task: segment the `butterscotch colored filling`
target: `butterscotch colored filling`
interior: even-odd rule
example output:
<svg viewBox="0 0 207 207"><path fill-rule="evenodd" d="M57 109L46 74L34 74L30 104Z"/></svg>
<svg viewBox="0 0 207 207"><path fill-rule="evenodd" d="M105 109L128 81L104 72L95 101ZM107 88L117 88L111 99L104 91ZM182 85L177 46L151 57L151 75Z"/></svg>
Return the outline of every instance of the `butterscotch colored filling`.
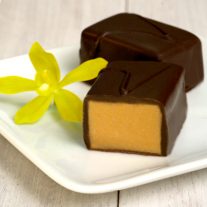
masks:
<svg viewBox="0 0 207 207"><path fill-rule="evenodd" d="M155 104L139 103L125 103L103 102L90 100L88 106L88 115L89 137L92 149L113 150L153 153L160 154L161 152L161 134L162 114L159 106Z"/></svg>

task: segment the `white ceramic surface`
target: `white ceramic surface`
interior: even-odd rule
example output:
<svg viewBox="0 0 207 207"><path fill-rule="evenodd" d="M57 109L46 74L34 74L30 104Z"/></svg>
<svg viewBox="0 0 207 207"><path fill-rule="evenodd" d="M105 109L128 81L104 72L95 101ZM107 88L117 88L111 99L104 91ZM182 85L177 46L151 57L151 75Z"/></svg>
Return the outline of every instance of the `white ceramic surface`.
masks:
<svg viewBox="0 0 207 207"><path fill-rule="evenodd" d="M136 186L181 174L207 167L207 80L195 89L188 93L188 115L187 119L170 156L164 158L160 157L146 156L127 154L91 151L87 150L83 142L82 127L80 124L69 123L65 122L60 119L55 107L52 107L40 121L33 125L15 125L12 118L18 108L37 94L31 92L27 92L17 95L5 96L7 95L0 95L0 133L23 154L44 172L55 181L66 188L77 192L88 193L98 193L118 190ZM25 55L0 61L0 76L11 75L18 75L26 77L33 78L35 72L31 64L27 55ZM63 74L75 67L79 63L78 54L78 46L56 49L52 51L57 58ZM82 83L76 83L67 87L83 98L90 87ZM207 57L206 45L203 45L204 57Z"/></svg>

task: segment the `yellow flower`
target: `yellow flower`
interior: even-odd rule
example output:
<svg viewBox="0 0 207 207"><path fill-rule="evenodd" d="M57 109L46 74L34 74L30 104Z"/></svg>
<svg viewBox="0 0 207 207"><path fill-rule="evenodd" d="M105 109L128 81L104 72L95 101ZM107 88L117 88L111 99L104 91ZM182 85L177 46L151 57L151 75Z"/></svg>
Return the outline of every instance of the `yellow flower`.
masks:
<svg viewBox="0 0 207 207"><path fill-rule="evenodd" d="M16 124L24 124L33 123L39 120L53 102L53 100L62 118L67 121L77 122L81 121L82 117L82 101L73 93L67 90L63 89L64 86L80 81L84 81L92 79L96 77L102 68L103 69L107 65L107 61L102 58L98 58L84 62L79 66L71 71L60 81L60 70L57 62L55 58L52 54L47 52L42 48L38 42L35 42L32 46L30 50L29 55L31 61L36 71L35 80L25 78L16 76L9 76L0 78L0 93L7 94L14 94L27 91L36 91L38 95L37 97L33 99L17 111L14 120Z"/></svg>

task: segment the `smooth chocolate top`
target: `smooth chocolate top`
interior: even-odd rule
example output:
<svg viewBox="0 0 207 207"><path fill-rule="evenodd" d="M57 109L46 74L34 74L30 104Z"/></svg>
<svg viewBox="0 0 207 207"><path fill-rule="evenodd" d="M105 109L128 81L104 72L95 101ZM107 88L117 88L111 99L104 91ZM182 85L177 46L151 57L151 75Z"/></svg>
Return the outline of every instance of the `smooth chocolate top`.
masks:
<svg viewBox="0 0 207 207"><path fill-rule="evenodd" d="M183 68L179 66L173 64L156 62L126 61L116 61L110 63L107 67L107 69L105 69L100 73L99 77L87 95L95 95L101 98L105 98L106 96L118 98L129 99L144 99L158 102L164 105L166 105L169 97L174 89L182 74L184 75ZM117 99L118 102L121 99ZM184 88L184 83L182 87Z"/></svg>
<svg viewBox="0 0 207 207"><path fill-rule="evenodd" d="M82 33L83 37L88 35L93 37L96 43L93 47L88 48L90 53L91 58L98 55L99 51L99 47L100 41L104 41L104 39L111 42L115 41L119 41L119 44L125 45L133 50L133 48L137 50L139 48L143 52L149 57L152 57L156 60L162 59L162 58L177 52L181 51L199 41L197 37L191 33L173 26L158 22L154 20L146 18L136 14L121 13L101 21L85 29ZM110 59L110 51L107 51L109 55Z"/></svg>

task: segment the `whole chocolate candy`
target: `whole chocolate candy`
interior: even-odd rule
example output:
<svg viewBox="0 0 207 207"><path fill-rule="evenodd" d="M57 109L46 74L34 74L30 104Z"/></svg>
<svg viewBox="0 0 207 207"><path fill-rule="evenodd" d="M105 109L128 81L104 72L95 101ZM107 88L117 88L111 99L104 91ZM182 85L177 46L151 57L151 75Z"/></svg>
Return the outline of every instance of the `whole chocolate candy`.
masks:
<svg viewBox="0 0 207 207"><path fill-rule="evenodd" d="M126 60L157 61L174 63L182 66L185 70L186 91L190 90L203 80L204 76L203 71L203 66L201 46L201 42L196 36L191 33L175 27L162 23L134 14L123 13L108 18L86 28L82 33L80 55L81 62L96 57L103 57L109 61L120 60Z"/></svg>

